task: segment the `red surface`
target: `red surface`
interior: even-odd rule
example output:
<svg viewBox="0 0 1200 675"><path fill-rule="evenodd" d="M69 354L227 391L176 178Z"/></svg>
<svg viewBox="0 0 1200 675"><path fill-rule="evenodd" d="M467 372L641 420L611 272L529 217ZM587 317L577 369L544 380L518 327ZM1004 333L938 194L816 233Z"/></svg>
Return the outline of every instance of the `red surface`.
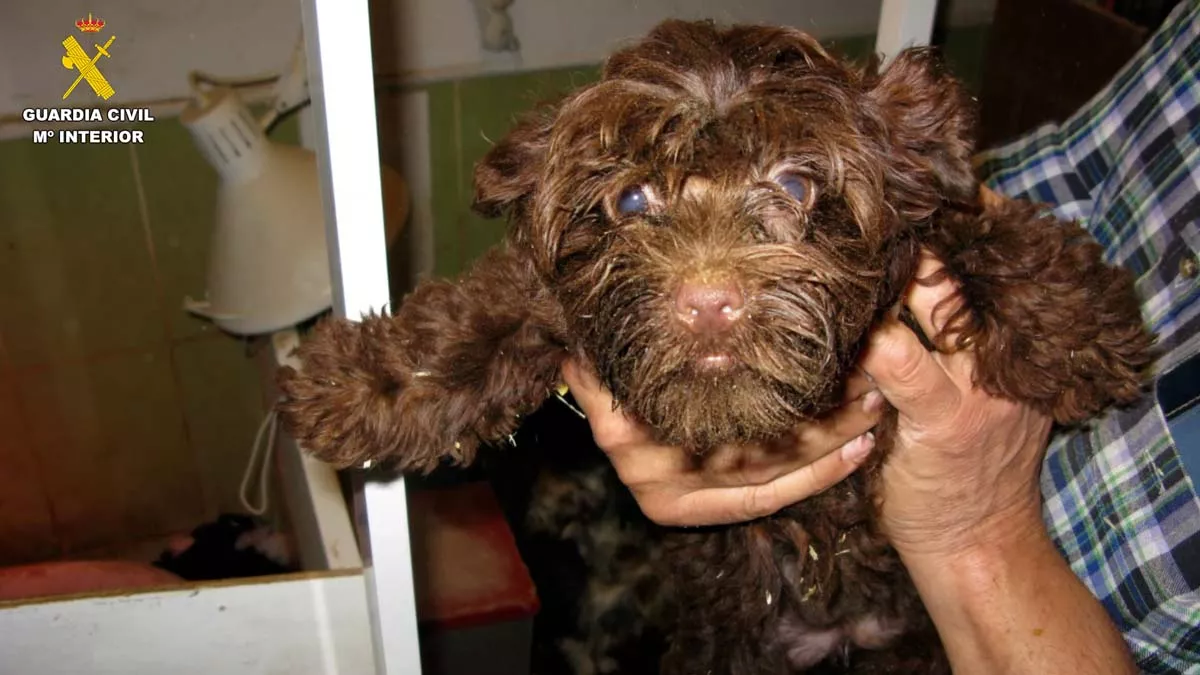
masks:
<svg viewBox="0 0 1200 675"><path fill-rule="evenodd" d="M0 568L0 600L14 600L54 596L102 592L134 590L175 585L184 581L171 573L144 563L117 561L70 561L34 564Z"/></svg>
<svg viewBox="0 0 1200 675"><path fill-rule="evenodd" d="M520 557L511 531L489 486L485 483L472 483L452 488L415 491L410 494L410 527L413 550L415 592L419 622L443 628L460 628L533 616L539 608L538 598L527 569Z"/></svg>

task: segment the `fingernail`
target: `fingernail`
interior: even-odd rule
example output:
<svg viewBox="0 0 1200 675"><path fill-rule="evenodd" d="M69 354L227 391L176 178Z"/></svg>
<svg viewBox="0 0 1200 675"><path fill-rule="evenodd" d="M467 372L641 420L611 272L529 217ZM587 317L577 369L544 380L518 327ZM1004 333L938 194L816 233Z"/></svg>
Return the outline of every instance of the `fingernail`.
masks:
<svg viewBox="0 0 1200 675"><path fill-rule="evenodd" d="M864 412L872 413L877 412L883 407L884 398L881 392L877 390L872 390L863 396L862 403L862 408Z"/></svg>
<svg viewBox="0 0 1200 675"><path fill-rule="evenodd" d="M841 449L841 456L844 461L852 463L857 463L863 460L870 452L874 448L875 438L873 432L868 432L844 444Z"/></svg>
<svg viewBox="0 0 1200 675"><path fill-rule="evenodd" d="M873 376L862 367L861 363L856 366L856 371L860 374L869 382L873 384L875 383Z"/></svg>

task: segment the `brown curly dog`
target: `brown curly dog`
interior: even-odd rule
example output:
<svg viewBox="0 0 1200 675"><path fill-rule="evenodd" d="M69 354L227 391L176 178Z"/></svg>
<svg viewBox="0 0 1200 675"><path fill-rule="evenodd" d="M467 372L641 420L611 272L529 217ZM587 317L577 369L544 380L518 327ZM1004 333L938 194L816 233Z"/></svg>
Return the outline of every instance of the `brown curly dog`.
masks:
<svg viewBox="0 0 1200 675"><path fill-rule="evenodd" d="M1138 397L1153 354L1129 274L1105 263L1102 248L1077 225L1057 222L1030 204L981 205L971 168L973 112L958 83L941 69L929 49L909 49L887 66L854 67L830 56L815 39L795 29L670 21L608 59L600 80L525 118L475 167L475 206L482 214L509 216L509 238L458 281L427 280L391 316L322 323L300 350L303 372L284 372L282 417L297 439L319 457L342 466L386 457L405 470L428 470L443 460L470 463L480 444L504 439L555 389L560 363L570 354L591 365L627 412L651 425L661 441L704 452L716 445L774 438L835 406L869 328L898 302L925 247L945 263L966 300L942 335L930 337L935 348L976 350L978 386L1045 411L1061 424L1078 423ZM897 556L876 526L875 480L895 422L894 410L877 431L877 460L834 488L765 519L738 526L680 531L669 546L677 600L665 672L695 674L819 672L930 673L948 669L938 639Z"/></svg>

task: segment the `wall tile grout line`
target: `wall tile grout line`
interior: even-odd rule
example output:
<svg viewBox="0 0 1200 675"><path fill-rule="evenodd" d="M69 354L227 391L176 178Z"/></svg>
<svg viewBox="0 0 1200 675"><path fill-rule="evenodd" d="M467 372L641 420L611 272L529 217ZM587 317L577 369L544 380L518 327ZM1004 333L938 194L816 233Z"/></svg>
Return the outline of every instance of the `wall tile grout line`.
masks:
<svg viewBox="0 0 1200 675"><path fill-rule="evenodd" d="M20 431L18 438L22 439L22 449L25 453L38 487L38 492L45 507L49 526L49 539L51 543L51 557L60 558L66 555L65 536L55 510L45 476L46 472L43 467L40 455L29 440L31 436L29 424L29 417L25 412L25 404L20 396L12 396L11 400L14 406ZM15 375L21 371L13 367L4 348L3 335L0 333L0 386L8 389L15 386Z"/></svg>
<svg viewBox="0 0 1200 675"><path fill-rule="evenodd" d="M5 375L11 368L11 361L6 346L3 328L0 326L0 375Z"/></svg>
<svg viewBox="0 0 1200 675"><path fill-rule="evenodd" d="M462 210L463 200L467 198L463 191L464 171L464 166L462 130L463 121L461 95L461 81L455 79L452 89L452 108L454 117L453 126L456 207L454 211L455 245L454 249L456 265L455 269L461 270L466 263L464 259L465 225L466 217Z"/></svg>
<svg viewBox="0 0 1200 675"><path fill-rule="evenodd" d="M167 355L173 393L179 410L185 410L186 404L182 381L173 338L172 322L166 308L166 294L150 222L149 209L136 145L129 145L130 156L139 214L147 252L151 265L155 287L155 300L162 324L163 340ZM181 413L184 441L191 452L193 463L193 480L198 488L201 509L206 518L210 514L210 495L206 484L204 466L199 449L196 445L187 415Z"/></svg>
<svg viewBox="0 0 1200 675"><path fill-rule="evenodd" d="M47 510L49 521L51 538L54 544L54 558L62 558L66 556L69 548L65 532L57 512L45 477L49 470L43 464L41 454L35 451L32 442L28 447L34 469ZM32 434L30 432L29 417L26 413L26 403L19 395L15 400L15 404L22 426L25 437L27 441Z"/></svg>

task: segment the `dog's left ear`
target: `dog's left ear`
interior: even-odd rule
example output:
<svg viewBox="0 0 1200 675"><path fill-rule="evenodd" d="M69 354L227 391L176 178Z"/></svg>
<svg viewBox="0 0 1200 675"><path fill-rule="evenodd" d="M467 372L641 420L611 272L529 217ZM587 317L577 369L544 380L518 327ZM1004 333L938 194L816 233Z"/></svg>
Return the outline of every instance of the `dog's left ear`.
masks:
<svg viewBox="0 0 1200 675"><path fill-rule="evenodd" d="M920 47L903 50L878 74L867 76L868 99L873 102L873 112L886 128L894 159L900 160L897 171L906 183L918 177L936 182L936 187L947 198L974 201L978 187L969 162L974 149L974 107L958 80L948 73L933 48Z"/></svg>
<svg viewBox="0 0 1200 675"><path fill-rule="evenodd" d="M473 209L485 217L498 217L533 193L537 185L545 162L556 106L547 106L522 116L507 135L492 147L474 168L474 192Z"/></svg>

